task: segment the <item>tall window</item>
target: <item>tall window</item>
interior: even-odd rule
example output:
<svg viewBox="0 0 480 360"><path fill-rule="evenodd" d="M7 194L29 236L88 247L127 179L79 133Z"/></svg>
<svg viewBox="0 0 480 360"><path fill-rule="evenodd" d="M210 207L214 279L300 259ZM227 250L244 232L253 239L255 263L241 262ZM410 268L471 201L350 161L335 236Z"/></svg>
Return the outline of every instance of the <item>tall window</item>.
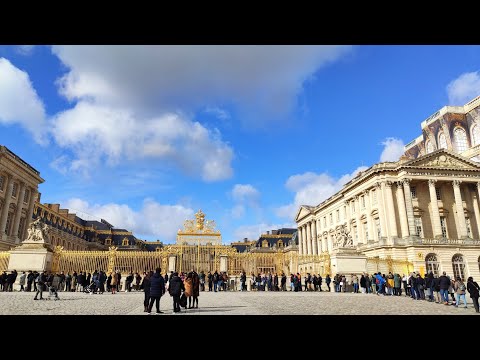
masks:
<svg viewBox="0 0 480 360"><path fill-rule="evenodd" d="M416 187L413 186L410 188L411 192L411 197L412 199L416 199L417 197L416 191Z"/></svg>
<svg viewBox="0 0 480 360"><path fill-rule="evenodd" d="M328 227L327 226L326 216L325 215L323 219L324 221L323 220L324 228Z"/></svg>
<svg viewBox="0 0 480 360"><path fill-rule="evenodd" d="M0 176L0 191L3 191L4 181L5 183L5 177L1 175Z"/></svg>
<svg viewBox="0 0 480 360"><path fill-rule="evenodd" d="M480 127L476 125L472 128L472 130L473 146L478 145L480 144Z"/></svg>
<svg viewBox="0 0 480 360"><path fill-rule="evenodd" d="M466 151L468 147L466 133L464 129L460 127L456 127L454 131L454 136L456 151L460 153L461 152Z"/></svg>
<svg viewBox="0 0 480 360"><path fill-rule="evenodd" d="M336 221L339 222L340 222L340 211L338 208L336 211Z"/></svg>
<svg viewBox="0 0 480 360"><path fill-rule="evenodd" d="M12 223L13 217L13 213L9 212L8 213L6 223L5 232L9 237L10 233L10 228Z"/></svg>
<svg viewBox="0 0 480 360"><path fill-rule="evenodd" d="M439 188L435 188L436 196L437 200L442 200L441 197L441 193Z"/></svg>
<svg viewBox="0 0 480 360"><path fill-rule="evenodd" d="M380 219L378 218L375 219L375 224L377 236L377 240L380 240L381 236L381 232Z"/></svg>
<svg viewBox="0 0 480 360"><path fill-rule="evenodd" d="M352 203L352 213L354 214L356 209L355 208L355 201L350 202Z"/></svg>
<svg viewBox="0 0 480 360"><path fill-rule="evenodd" d="M365 238L365 242L368 242L369 238L368 227L366 223L363 223L364 232Z"/></svg>
<svg viewBox="0 0 480 360"><path fill-rule="evenodd" d="M441 216L440 219L442 233L442 237L445 238L447 238L447 234L446 219L444 216Z"/></svg>
<svg viewBox="0 0 480 360"><path fill-rule="evenodd" d="M427 154L433 152L434 150L434 148L432 143L429 139L426 144L426 152Z"/></svg>
<svg viewBox="0 0 480 360"><path fill-rule="evenodd" d="M439 148L443 149L447 149L447 143L445 135L442 131L439 135L438 140L439 144Z"/></svg>
<svg viewBox="0 0 480 360"><path fill-rule="evenodd" d="M462 254L457 254L453 256L452 261L452 265L455 279L459 276L464 282L465 278L465 265Z"/></svg>
<svg viewBox="0 0 480 360"><path fill-rule="evenodd" d="M20 239L22 235L24 230L25 222L26 217L25 219L25 217L21 217L20 219L18 233L17 235ZM22 238L21 240L23 240Z"/></svg>
<svg viewBox="0 0 480 360"><path fill-rule="evenodd" d="M365 196L362 196L361 199L362 208L365 209L366 205L365 204Z"/></svg>
<svg viewBox="0 0 480 360"><path fill-rule="evenodd" d="M372 192L372 199L373 197L372 203L375 204L377 203L377 192L378 191L374 190Z"/></svg>
<svg viewBox="0 0 480 360"><path fill-rule="evenodd" d="M28 203L30 194L30 191L27 189L26 188L24 195L23 203L24 201L24 203Z"/></svg>
<svg viewBox="0 0 480 360"><path fill-rule="evenodd" d="M129 245L129 241L128 238L125 237L122 241L122 246L127 246ZM267 245L268 247L268 243L267 241Z"/></svg>
<svg viewBox="0 0 480 360"><path fill-rule="evenodd" d="M354 226L353 228L354 234L354 238L356 242L357 244L358 242L358 232L359 234L357 226Z"/></svg>
<svg viewBox="0 0 480 360"><path fill-rule="evenodd" d="M284 247L284 244L282 240L280 240L277 242L277 246L280 247Z"/></svg>
<svg viewBox="0 0 480 360"><path fill-rule="evenodd" d="M465 218L466 222L467 232L467 236L470 238L472 238L472 234L470 218L466 217L468 218Z"/></svg>
<svg viewBox="0 0 480 360"><path fill-rule="evenodd" d="M18 184L16 183L13 184L12 196L16 198L17 196Z"/></svg>
<svg viewBox="0 0 480 360"><path fill-rule="evenodd" d="M422 223L421 217L415 217L414 220L416 235L423 238L423 234Z"/></svg>
<svg viewBox="0 0 480 360"><path fill-rule="evenodd" d="M439 262L438 262L436 254L428 254L425 258L426 267L427 273L431 272L435 275L439 276Z"/></svg>
<svg viewBox="0 0 480 360"><path fill-rule="evenodd" d="M331 212L329 215L330 223L330 225L333 225L333 215Z"/></svg>

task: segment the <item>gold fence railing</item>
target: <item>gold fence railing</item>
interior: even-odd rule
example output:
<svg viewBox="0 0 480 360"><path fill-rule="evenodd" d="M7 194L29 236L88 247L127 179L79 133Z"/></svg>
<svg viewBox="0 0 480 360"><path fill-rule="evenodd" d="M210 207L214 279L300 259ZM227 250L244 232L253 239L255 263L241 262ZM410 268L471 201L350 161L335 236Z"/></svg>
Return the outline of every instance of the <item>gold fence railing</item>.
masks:
<svg viewBox="0 0 480 360"><path fill-rule="evenodd" d="M5 251L4 252L0 252L0 271L6 271L8 268L10 256L10 253Z"/></svg>
<svg viewBox="0 0 480 360"><path fill-rule="evenodd" d="M118 251L112 246L109 251L64 251L62 247L56 246L54 253L52 271L62 271L68 274L77 271L93 272L99 270L109 272L118 270L123 273L136 272L141 273L161 267L163 273L172 268L179 272L187 272L193 269L198 272L209 272L220 271L221 256L226 256L227 262L227 271L229 275L237 275L244 271L249 275L253 273L299 273L304 274L308 272L313 274L332 275L331 270L330 257L327 252L317 255L300 255L293 251L258 252L238 253L234 248L224 245L170 245L157 252L137 251ZM367 272L371 274L377 272L406 274L413 271L413 264L405 260L397 260L390 257L384 258L374 257L367 259ZM9 252L0 252L0 270L8 268ZM169 263L174 260L174 265Z"/></svg>
<svg viewBox="0 0 480 360"><path fill-rule="evenodd" d="M382 258L376 257L367 258L367 271L370 275L377 272L386 273L392 272L393 273L397 273L401 275L405 274L406 275L413 271L414 269L413 263L406 260L401 260L393 259L387 256L386 258Z"/></svg>

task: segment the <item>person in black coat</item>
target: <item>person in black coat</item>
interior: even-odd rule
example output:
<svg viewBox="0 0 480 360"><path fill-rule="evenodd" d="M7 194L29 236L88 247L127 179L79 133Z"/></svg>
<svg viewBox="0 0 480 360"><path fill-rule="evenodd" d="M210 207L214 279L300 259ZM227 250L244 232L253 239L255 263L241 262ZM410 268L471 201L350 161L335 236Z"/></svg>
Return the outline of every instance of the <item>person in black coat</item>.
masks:
<svg viewBox="0 0 480 360"><path fill-rule="evenodd" d="M142 282L141 287L144 291L144 312L148 312L150 295L150 285L151 287L150 279L153 275L153 272L151 271L145 275Z"/></svg>
<svg viewBox="0 0 480 360"><path fill-rule="evenodd" d="M446 272L443 272L443 275L439 277L439 280L440 294L445 305L448 305L449 302L448 297L448 290L451 284L450 279L446 276Z"/></svg>
<svg viewBox="0 0 480 360"><path fill-rule="evenodd" d="M184 285L182 281L178 276L179 275L176 271L170 279L169 288L169 292L170 294L173 298L173 309L174 313L182 311L180 309L180 298L182 290L185 290Z"/></svg>
<svg viewBox="0 0 480 360"><path fill-rule="evenodd" d="M27 280L27 287L26 291L29 292L30 292L32 288L32 284L34 280L35 276L31 270L28 271Z"/></svg>
<svg viewBox="0 0 480 360"><path fill-rule="evenodd" d="M473 277L469 277L467 280L467 289L474 304L475 310L478 314L480 312L479 309L479 300L478 302L479 296L479 292L480 288L478 284L478 283L473 281Z"/></svg>
<svg viewBox="0 0 480 360"><path fill-rule="evenodd" d="M164 313L160 311L160 297L164 294L165 290L165 284L163 276L160 273L162 268L156 268L155 274L150 278L150 301L147 313L150 313L153 306L154 300L156 304L156 314Z"/></svg>

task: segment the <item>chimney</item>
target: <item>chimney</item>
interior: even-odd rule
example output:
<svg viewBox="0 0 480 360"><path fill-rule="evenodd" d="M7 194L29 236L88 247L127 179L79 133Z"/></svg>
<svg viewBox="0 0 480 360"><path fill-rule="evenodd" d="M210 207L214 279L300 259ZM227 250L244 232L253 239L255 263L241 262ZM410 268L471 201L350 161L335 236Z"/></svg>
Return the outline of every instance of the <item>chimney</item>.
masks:
<svg viewBox="0 0 480 360"><path fill-rule="evenodd" d="M244 241L245 243L248 242L248 238L244 238Z"/></svg>
<svg viewBox="0 0 480 360"><path fill-rule="evenodd" d="M271 232L267 231L267 235L271 234L269 233Z"/></svg>
<svg viewBox="0 0 480 360"><path fill-rule="evenodd" d="M271 230L272 235L277 235L278 231L279 230Z"/></svg>

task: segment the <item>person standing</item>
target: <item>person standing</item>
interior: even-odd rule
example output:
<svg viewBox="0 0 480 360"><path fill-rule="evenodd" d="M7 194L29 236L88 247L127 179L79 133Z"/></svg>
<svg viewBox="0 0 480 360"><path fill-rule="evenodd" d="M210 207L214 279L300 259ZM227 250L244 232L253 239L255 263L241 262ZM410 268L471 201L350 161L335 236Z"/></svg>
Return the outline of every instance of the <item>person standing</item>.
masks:
<svg viewBox="0 0 480 360"><path fill-rule="evenodd" d="M479 313L479 303L478 298L479 300L479 292L480 288L478 284L478 283L473 281L473 277L470 276L467 280L467 289L473 302L474 306L476 312Z"/></svg>
<svg viewBox="0 0 480 360"><path fill-rule="evenodd" d="M359 291L359 283L357 275L353 274L352 276L353 292L354 293L358 293Z"/></svg>
<svg viewBox="0 0 480 360"><path fill-rule="evenodd" d="M200 289L200 279L198 274L193 270L192 272L193 272L192 280L193 290L192 297L193 295L193 306L194 308L198 308L198 300Z"/></svg>
<svg viewBox="0 0 480 360"><path fill-rule="evenodd" d="M245 291L246 289L246 275L245 271L242 271L241 276L240 274L240 279L241 287L240 291Z"/></svg>
<svg viewBox="0 0 480 360"><path fill-rule="evenodd" d="M110 273L111 279L111 287L112 295L113 293L114 295L118 288L118 282L117 284L118 278L118 277L116 273Z"/></svg>
<svg viewBox="0 0 480 360"><path fill-rule="evenodd" d="M287 278L285 273L283 272L282 271L281 280L281 291L287 291L286 286L286 282Z"/></svg>
<svg viewBox="0 0 480 360"><path fill-rule="evenodd" d="M26 275L25 270L20 276L19 280L19 284L21 288L20 287L20 291L25 291L24 287L26 279Z"/></svg>
<svg viewBox="0 0 480 360"><path fill-rule="evenodd" d="M331 279L329 274L327 274L325 280L328 290L328 292L331 292L330 283L331 283Z"/></svg>
<svg viewBox="0 0 480 360"><path fill-rule="evenodd" d="M440 294L444 305L448 305L449 303L448 294L449 294L448 290L451 285L451 283L450 279L446 276L446 272L443 272L443 275L439 277L439 282Z"/></svg>
<svg viewBox="0 0 480 360"><path fill-rule="evenodd" d="M179 277L177 272L174 272L170 279L169 293L173 298L173 311L176 313L181 311L180 308L180 300L181 292L185 289L184 285L182 281Z"/></svg>
<svg viewBox="0 0 480 360"><path fill-rule="evenodd" d="M71 291L71 287L72 277L69 272L68 272L66 276L65 277L65 290L66 292L70 292Z"/></svg>
<svg viewBox="0 0 480 360"><path fill-rule="evenodd" d="M205 290L205 277L206 279L204 271L202 270L199 275L200 285L200 291L204 292ZM246 276L245 279L246 281Z"/></svg>
<svg viewBox="0 0 480 360"><path fill-rule="evenodd" d="M188 308L191 309L192 307L191 302L193 294L193 272L189 272L184 282L184 287L185 289L184 294L188 299Z"/></svg>
<svg viewBox="0 0 480 360"><path fill-rule="evenodd" d="M43 287L46 281L46 276L45 272L42 272L42 273L38 275L37 282L37 290L34 300L38 300L37 296L40 294L40 300L44 299L43 298Z"/></svg>
<svg viewBox="0 0 480 360"><path fill-rule="evenodd" d="M142 281L141 288L143 288L144 294L144 312L148 312L149 303L150 295L150 279L152 275L153 277L153 273L154 272L150 271L144 277Z"/></svg>
<svg viewBox="0 0 480 360"><path fill-rule="evenodd" d="M209 270L207 277L208 283L208 291L210 292L212 291L213 283L213 276Z"/></svg>
<svg viewBox="0 0 480 360"><path fill-rule="evenodd" d="M463 301L464 303L464 308L467 308L466 295L465 297L466 291L466 287L462 280L458 275L457 277L454 286L454 287L456 294L456 302L454 306L458 307L460 301L460 297Z"/></svg>
<svg viewBox="0 0 480 360"><path fill-rule="evenodd" d="M34 280L35 277L31 270L28 271L27 280L27 288L26 290L27 292L31 292L32 288L32 284Z"/></svg>
<svg viewBox="0 0 480 360"><path fill-rule="evenodd" d="M164 294L165 290L165 284L163 276L160 273L162 268L156 268L155 272L150 279L150 301L147 313L151 313L154 301L156 306L156 313L159 314L164 313L160 311L160 297Z"/></svg>

